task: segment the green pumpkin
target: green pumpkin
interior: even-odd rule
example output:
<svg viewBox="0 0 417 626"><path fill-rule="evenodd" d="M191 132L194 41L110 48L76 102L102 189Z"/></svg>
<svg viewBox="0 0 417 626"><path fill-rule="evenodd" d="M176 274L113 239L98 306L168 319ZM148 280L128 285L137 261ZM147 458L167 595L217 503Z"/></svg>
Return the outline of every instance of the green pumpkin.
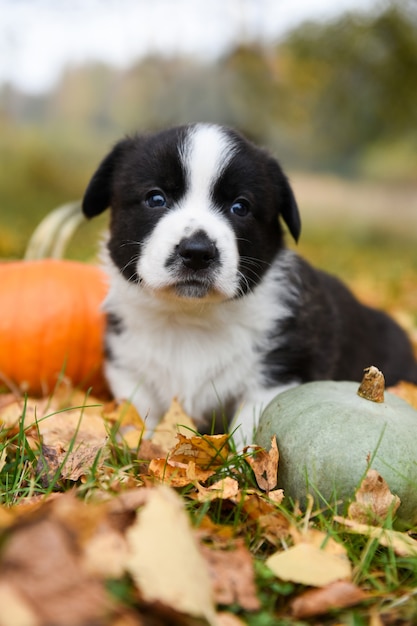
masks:
<svg viewBox="0 0 417 626"><path fill-rule="evenodd" d="M358 395L358 384L353 382L319 381L300 385L275 397L263 412L255 437L256 444L270 449L272 435L276 435L280 455L278 477L278 487L283 488L286 496L305 504L307 493L311 493L319 504L352 500L356 490L369 467L375 468L387 482L392 492L400 497L401 505L397 513L398 519L412 525L417 523L417 411L404 401L390 393L385 393L384 402L373 402Z"/></svg>

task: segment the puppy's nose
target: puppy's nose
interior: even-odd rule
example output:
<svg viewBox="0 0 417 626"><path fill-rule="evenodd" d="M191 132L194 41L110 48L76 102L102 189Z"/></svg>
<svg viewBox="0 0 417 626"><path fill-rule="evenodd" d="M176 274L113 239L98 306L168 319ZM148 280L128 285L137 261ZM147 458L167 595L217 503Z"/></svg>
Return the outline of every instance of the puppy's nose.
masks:
<svg viewBox="0 0 417 626"><path fill-rule="evenodd" d="M198 231L198 232L189 237L183 238L178 245L177 251L182 260L183 264L188 268L195 270L206 269L214 262L218 259L219 254L216 245L209 238L206 233L202 231Z"/></svg>

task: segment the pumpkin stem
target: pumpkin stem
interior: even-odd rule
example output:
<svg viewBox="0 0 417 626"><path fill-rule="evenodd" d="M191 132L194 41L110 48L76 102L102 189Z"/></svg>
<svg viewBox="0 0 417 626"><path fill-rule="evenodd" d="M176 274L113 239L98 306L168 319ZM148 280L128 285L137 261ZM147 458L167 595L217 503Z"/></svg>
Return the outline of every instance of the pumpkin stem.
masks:
<svg viewBox="0 0 417 626"><path fill-rule="evenodd" d="M385 381L383 373L374 366L365 369L363 378L358 390L358 395L363 398L371 401L380 403L384 402L384 397Z"/></svg>
<svg viewBox="0 0 417 626"><path fill-rule="evenodd" d="M65 249L74 232L84 219L80 202L76 201L59 206L46 216L39 224L33 233L29 241L25 254L24 259L28 260L41 259L47 257L58 258L62 258Z"/></svg>

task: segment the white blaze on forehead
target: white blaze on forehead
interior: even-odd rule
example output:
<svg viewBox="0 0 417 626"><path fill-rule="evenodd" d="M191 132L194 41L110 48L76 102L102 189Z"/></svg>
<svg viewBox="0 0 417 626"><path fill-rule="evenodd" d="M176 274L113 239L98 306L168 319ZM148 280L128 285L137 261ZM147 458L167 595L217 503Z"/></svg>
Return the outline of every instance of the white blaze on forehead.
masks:
<svg viewBox="0 0 417 626"><path fill-rule="evenodd" d="M190 194L203 193L207 196L214 184L231 160L235 153L236 147L231 137L221 128L214 125L198 124L190 129L186 142L181 151L180 156L186 171Z"/></svg>
<svg viewBox="0 0 417 626"><path fill-rule="evenodd" d="M231 137L218 126L206 124L198 124L189 129L183 145L179 147L178 154L186 172L187 184L186 192L181 199L162 215L149 236L143 244L138 263L138 274L144 284L155 290L165 289L176 284L179 280L183 280L181 263L168 263L169 259L176 258L178 246L182 239L198 231L203 231L216 247L219 255L219 262L212 269L213 293L219 294L226 299L234 297L239 289L238 267L239 257L235 235L232 226L223 214L213 205L212 190L215 183L236 152L236 144Z"/></svg>

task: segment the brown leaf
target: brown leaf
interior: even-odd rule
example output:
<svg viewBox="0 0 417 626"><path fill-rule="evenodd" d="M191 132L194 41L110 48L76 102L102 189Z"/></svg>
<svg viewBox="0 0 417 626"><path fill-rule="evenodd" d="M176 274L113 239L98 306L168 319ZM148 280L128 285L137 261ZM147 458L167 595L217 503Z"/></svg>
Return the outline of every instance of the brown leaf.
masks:
<svg viewBox="0 0 417 626"><path fill-rule="evenodd" d="M291 604L292 615L296 618L307 618L326 613L334 609L344 608L353 606L365 600L368 596L364 591L349 581L336 581L322 588L309 590L305 592L293 600Z"/></svg>
<svg viewBox="0 0 417 626"><path fill-rule="evenodd" d="M78 481L82 476L86 476L95 462L101 457L101 463L105 457L102 445L89 445L80 444L75 451L67 452L61 447L43 445L38 459L37 470L37 475L40 477L41 483L45 488L49 487L52 481L65 480Z"/></svg>
<svg viewBox="0 0 417 626"><path fill-rule="evenodd" d="M61 472L62 478L67 480L76 481L85 476L90 472L92 466L96 463L99 465L103 462L105 455L102 446L94 445L81 445L75 450L70 452L67 457Z"/></svg>
<svg viewBox="0 0 417 626"><path fill-rule="evenodd" d="M290 528L290 524L288 520L277 508L273 503L257 494L246 494L242 506L242 510L254 521L258 524L262 536L274 545L284 538L289 536Z"/></svg>
<svg viewBox="0 0 417 626"><path fill-rule="evenodd" d="M184 411L176 398L174 398L169 409L157 426L152 437L152 442L162 448L164 455L177 445L177 434L180 433L186 437L190 437L198 429L193 421Z"/></svg>
<svg viewBox="0 0 417 626"><path fill-rule="evenodd" d="M390 492L389 486L379 473L373 469L369 469L360 486L355 495L355 501L351 503L348 509L348 515L353 520L362 523L367 523L375 525L383 523L391 513L393 516L401 503L400 498Z"/></svg>
<svg viewBox="0 0 417 626"><path fill-rule="evenodd" d="M392 387L388 388L388 391L402 398L412 406L417 409L417 385L407 382L403 381Z"/></svg>
<svg viewBox="0 0 417 626"><path fill-rule="evenodd" d="M105 590L101 583L92 579L81 569L78 557L78 549L73 537L63 526L52 519L36 516L33 520L29 520L26 524L13 530L2 552L0 584L11 584L15 594L20 595L42 623L49 623L58 626L75 626L102 620L110 607Z"/></svg>
<svg viewBox="0 0 417 626"><path fill-rule="evenodd" d="M199 617L203 617L214 626L216 621L208 568L199 550L186 513L181 500L173 491L166 487L161 486L152 490L145 505L140 511L134 524L127 530L126 537L130 555L127 561L127 569L132 576L144 600L148 602L158 601L180 612Z"/></svg>
<svg viewBox="0 0 417 626"><path fill-rule="evenodd" d="M244 457L246 462L250 465L254 473L259 488L267 492L274 489L277 484L277 478L279 454L277 446L276 438L274 435L271 440L271 447L269 451L266 451L263 447L252 445L244 448L244 452L246 453L251 449L251 454Z"/></svg>
<svg viewBox="0 0 417 626"><path fill-rule="evenodd" d="M256 588L254 578L253 559L249 551L244 544L243 540L237 540L233 548L225 550L213 549L204 545L201 547L202 553L209 567L216 603L224 605L237 604L245 610L250 611L254 611L260 608L259 600L256 594Z"/></svg>
<svg viewBox="0 0 417 626"><path fill-rule="evenodd" d="M165 456L164 451L161 447L155 444L150 440L146 439L142 439L139 448L137 456L140 461L150 461L153 459L161 458Z"/></svg>
<svg viewBox="0 0 417 626"><path fill-rule="evenodd" d="M230 452L230 448L228 442L229 438L229 434L215 435L207 435L186 437L180 433L177 434L178 443L172 451L169 457L170 461L185 463L190 461L194 461L196 465L204 469L221 467L226 462Z"/></svg>

